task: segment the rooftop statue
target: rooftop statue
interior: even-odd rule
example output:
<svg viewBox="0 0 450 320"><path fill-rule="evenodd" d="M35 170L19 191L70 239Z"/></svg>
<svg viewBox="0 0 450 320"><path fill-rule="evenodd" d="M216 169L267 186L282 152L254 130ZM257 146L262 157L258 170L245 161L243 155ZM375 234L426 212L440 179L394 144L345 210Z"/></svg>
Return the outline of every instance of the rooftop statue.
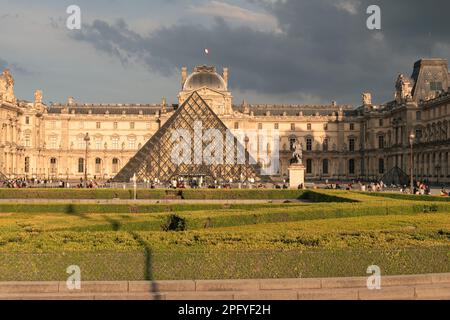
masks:
<svg viewBox="0 0 450 320"><path fill-rule="evenodd" d="M43 94L44 93L40 90L36 90L35 93L35 103L38 104L42 104Z"/></svg>
<svg viewBox="0 0 450 320"><path fill-rule="evenodd" d="M14 90L14 80L9 70L10 69L5 69L0 77L0 97L9 102L13 102L15 101Z"/></svg>
<svg viewBox="0 0 450 320"><path fill-rule="evenodd" d="M363 105L372 105L372 97L371 93L363 93L362 95Z"/></svg>
<svg viewBox="0 0 450 320"><path fill-rule="evenodd" d="M410 80L406 78L403 74L400 74L397 79L396 84L396 91L395 98L398 104L412 97L412 85Z"/></svg>

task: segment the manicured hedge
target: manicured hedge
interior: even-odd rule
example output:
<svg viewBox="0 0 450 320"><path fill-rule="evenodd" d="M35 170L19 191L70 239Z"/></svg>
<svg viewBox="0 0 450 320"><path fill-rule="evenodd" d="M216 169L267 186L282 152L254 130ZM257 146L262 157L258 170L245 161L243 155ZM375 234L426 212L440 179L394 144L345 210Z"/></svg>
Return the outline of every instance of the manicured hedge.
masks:
<svg viewBox="0 0 450 320"><path fill-rule="evenodd" d="M141 189L137 191L137 199L194 199L192 200L203 199L229 200L246 199L250 200L257 199L266 199L270 200L283 199L297 199L301 196L303 192L298 190L259 189L207 189L195 190L191 189L179 190L151 189ZM0 199L133 199L134 194L132 189L124 190L120 189L30 189L0 189Z"/></svg>
<svg viewBox="0 0 450 320"><path fill-rule="evenodd" d="M207 252L160 252L149 249L136 252L78 252L39 254L3 254L4 260L0 267L0 281L65 281L67 277L66 266L75 264L81 267L83 279L87 281L107 281L172 280L225 279L298 278L334 277L366 276L367 266L375 264L382 266L383 275L400 275L450 272L450 265L448 257L449 247L445 247L366 250L318 250L306 251L300 250L282 251L247 250L243 251L218 250Z"/></svg>
<svg viewBox="0 0 450 320"><path fill-rule="evenodd" d="M433 201L446 202L450 202L450 197L442 197L426 195L409 195L405 194L389 193L363 193L366 195L377 197L382 197L400 200L404 200L425 201Z"/></svg>
<svg viewBox="0 0 450 320"><path fill-rule="evenodd" d="M194 189L176 190L154 189L141 189L137 191L137 199L142 200L184 199L187 200L307 200L313 202L356 202L342 196L341 192L338 197L332 193L319 190L295 190L289 189L285 190L273 189ZM0 199L72 199L79 200L83 199L90 200L110 200L114 199L131 200L134 196L133 190L128 189L41 189L28 188L30 189L0 189Z"/></svg>

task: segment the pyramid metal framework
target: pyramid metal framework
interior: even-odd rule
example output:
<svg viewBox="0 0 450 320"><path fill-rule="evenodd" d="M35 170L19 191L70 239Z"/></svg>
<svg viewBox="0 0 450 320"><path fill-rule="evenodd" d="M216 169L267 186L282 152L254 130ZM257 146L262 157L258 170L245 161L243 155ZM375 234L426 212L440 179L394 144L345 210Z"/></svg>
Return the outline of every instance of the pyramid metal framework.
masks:
<svg viewBox="0 0 450 320"><path fill-rule="evenodd" d="M382 178L383 183L389 186L392 185L409 185L410 181L410 176L406 174L403 170L397 166L393 168L388 172Z"/></svg>
<svg viewBox="0 0 450 320"><path fill-rule="evenodd" d="M235 137L233 147L231 141L226 140L224 148L223 155L224 159L223 164L176 164L172 162L172 153L177 141L173 141L172 134L174 130L182 129L194 136L194 122L201 122L203 130L216 129L220 131L224 137L228 129L225 125L197 92L194 92L141 149L137 153L114 178L113 182L130 182L135 173L138 182L149 181L169 182L178 177L202 177L213 180L238 182L242 180L247 181L251 179L258 181L262 180L259 174L259 166L251 163L256 163L250 156L247 150L244 164L238 164L236 146L241 146ZM203 139L196 142L192 138L191 154L194 154L194 150L204 150L207 144ZM224 161L231 158L235 160L233 165Z"/></svg>

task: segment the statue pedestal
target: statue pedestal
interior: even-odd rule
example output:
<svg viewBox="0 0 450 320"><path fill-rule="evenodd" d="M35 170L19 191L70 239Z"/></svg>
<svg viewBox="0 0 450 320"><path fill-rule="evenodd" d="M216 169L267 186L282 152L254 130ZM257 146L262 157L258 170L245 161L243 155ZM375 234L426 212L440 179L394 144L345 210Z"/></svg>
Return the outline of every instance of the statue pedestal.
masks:
<svg viewBox="0 0 450 320"><path fill-rule="evenodd" d="M304 165L302 164L292 164L289 168L289 174L290 188L294 189L298 189L301 184L305 189L305 173L306 169Z"/></svg>

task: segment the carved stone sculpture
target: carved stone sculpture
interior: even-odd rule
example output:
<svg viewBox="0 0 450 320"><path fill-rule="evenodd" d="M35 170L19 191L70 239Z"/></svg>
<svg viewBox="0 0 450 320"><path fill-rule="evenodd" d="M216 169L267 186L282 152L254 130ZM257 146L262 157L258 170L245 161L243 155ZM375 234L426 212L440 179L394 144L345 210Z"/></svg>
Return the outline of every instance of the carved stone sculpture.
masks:
<svg viewBox="0 0 450 320"><path fill-rule="evenodd" d="M35 93L35 104L42 104L43 94L44 93L40 90L36 90Z"/></svg>
<svg viewBox="0 0 450 320"><path fill-rule="evenodd" d="M291 164L302 164L303 162L303 146L297 139L293 146L294 152L293 151L293 156L291 162Z"/></svg>
<svg viewBox="0 0 450 320"><path fill-rule="evenodd" d="M400 74L397 79L396 84L396 91L395 98L398 104L412 97L412 85L410 80L406 78L403 74Z"/></svg>
<svg viewBox="0 0 450 320"><path fill-rule="evenodd" d="M5 69L0 77L0 95L3 99L4 100L10 102L15 102L14 89L14 80L9 70Z"/></svg>
<svg viewBox="0 0 450 320"><path fill-rule="evenodd" d="M363 93L362 95L362 99L363 105L372 105L372 97L371 93Z"/></svg>

